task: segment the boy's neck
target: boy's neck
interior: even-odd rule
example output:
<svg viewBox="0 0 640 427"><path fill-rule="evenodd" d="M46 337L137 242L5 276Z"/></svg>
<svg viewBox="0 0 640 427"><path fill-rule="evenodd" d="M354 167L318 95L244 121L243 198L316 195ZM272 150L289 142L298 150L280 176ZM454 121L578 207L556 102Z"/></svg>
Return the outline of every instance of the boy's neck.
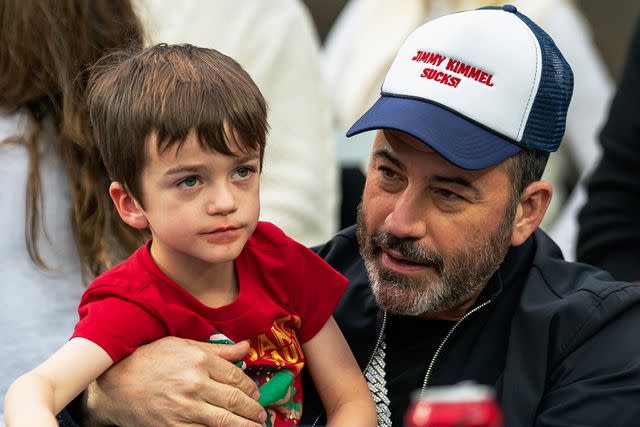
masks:
<svg viewBox="0 0 640 427"><path fill-rule="evenodd" d="M235 265L233 261L215 264L185 262L178 256L165 257L161 254L155 253L151 245L151 256L158 267L170 278L205 305L215 308L229 304L237 298L239 289Z"/></svg>
<svg viewBox="0 0 640 427"><path fill-rule="evenodd" d="M231 303L237 298L239 291L237 276L233 261L225 264L213 264L208 270L202 269L200 272L194 271L187 273L188 278L181 280L174 279L180 286L204 304L210 307L217 308Z"/></svg>

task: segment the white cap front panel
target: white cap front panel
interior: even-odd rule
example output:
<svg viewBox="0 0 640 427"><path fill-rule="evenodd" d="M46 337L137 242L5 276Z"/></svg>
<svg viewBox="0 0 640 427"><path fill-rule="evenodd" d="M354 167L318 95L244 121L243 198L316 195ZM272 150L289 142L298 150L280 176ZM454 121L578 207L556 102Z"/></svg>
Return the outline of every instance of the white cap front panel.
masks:
<svg viewBox="0 0 640 427"><path fill-rule="evenodd" d="M513 13L500 10L475 10L446 16L427 23L415 31L405 42L395 59L382 86L382 93L426 99L442 105L507 137L520 141L541 77L541 54L539 45L533 33L526 24ZM449 19L456 19L455 27L469 30L453 34L449 29Z"/></svg>

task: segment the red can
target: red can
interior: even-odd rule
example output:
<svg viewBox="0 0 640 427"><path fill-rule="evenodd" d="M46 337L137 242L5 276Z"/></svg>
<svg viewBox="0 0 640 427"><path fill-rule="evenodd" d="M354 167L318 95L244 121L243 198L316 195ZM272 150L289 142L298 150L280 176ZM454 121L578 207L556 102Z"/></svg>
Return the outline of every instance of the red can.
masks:
<svg viewBox="0 0 640 427"><path fill-rule="evenodd" d="M423 392L417 391L413 394L411 403L404 420L405 427L502 427L502 412L495 398L493 391L490 387L473 383L465 382L450 386L431 387Z"/></svg>

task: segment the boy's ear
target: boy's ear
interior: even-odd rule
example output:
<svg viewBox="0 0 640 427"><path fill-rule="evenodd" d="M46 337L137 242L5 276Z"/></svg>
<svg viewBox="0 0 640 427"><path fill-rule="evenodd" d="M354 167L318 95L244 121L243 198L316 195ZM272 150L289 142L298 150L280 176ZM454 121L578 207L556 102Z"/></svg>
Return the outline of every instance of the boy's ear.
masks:
<svg viewBox="0 0 640 427"><path fill-rule="evenodd" d="M523 192L517 207L515 218L513 222L511 244L514 246L519 246L532 234L542 221L551 200L553 191L551 184L545 181L537 181L530 184Z"/></svg>
<svg viewBox="0 0 640 427"><path fill-rule="evenodd" d="M131 196L120 182L111 182L109 189L109 194L122 220L130 226L137 229L144 229L148 228L149 224L142 208L139 204L136 199Z"/></svg>

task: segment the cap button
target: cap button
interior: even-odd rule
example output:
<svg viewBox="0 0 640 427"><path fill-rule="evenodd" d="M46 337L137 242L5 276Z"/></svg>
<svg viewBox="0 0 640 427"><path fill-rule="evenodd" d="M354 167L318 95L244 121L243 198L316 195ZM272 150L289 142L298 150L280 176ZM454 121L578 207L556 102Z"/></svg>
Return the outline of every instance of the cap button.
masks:
<svg viewBox="0 0 640 427"><path fill-rule="evenodd" d="M517 12L517 8L514 5L508 4L504 5L503 4L502 8L504 11L512 13L516 13Z"/></svg>

